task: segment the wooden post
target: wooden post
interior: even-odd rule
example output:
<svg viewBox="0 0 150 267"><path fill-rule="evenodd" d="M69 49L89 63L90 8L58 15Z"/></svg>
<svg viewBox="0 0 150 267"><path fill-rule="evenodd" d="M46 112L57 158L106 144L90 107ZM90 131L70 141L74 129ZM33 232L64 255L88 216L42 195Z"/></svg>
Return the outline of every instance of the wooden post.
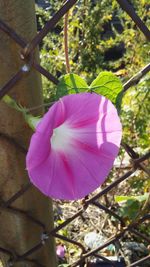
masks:
<svg viewBox="0 0 150 267"><path fill-rule="evenodd" d="M12 208L4 208L0 207L0 246L9 250L15 255L21 255L29 250L40 241L43 231L42 227L37 224L17 210L21 210L25 212L45 224L47 231L53 228L53 219L52 204L51 200L42 195L37 189L32 187L20 197L12 203L11 207L15 208L15 213ZM24 121L22 114L9 107L2 101L0 101L0 201L6 201L25 185L30 182L25 169L25 154L16 143L27 150L32 132ZM11 27L29 43L36 34L36 23L34 1L30 0L23 1L19 0L0 0L0 18ZM30 72L25 74L22 78L9 93L15 100L23 106L28 108L42 104L42 91L41 78L38 72L31 68ZM4 32L0 31L0 88L25 64L20 57L21 48L9 37ZM37 263L29 262L19 262L14 264L15 267L35 266L39 266L38 263L45 267L56 267L55 243L52 237L41 248L29 256L28 259L37 261ZM7 258L2 252L0 256L4 266L6 266ZM34 57L38 62L38 51L36 50ZM34 115L41 114L42 110L38 110Z"/></svg>

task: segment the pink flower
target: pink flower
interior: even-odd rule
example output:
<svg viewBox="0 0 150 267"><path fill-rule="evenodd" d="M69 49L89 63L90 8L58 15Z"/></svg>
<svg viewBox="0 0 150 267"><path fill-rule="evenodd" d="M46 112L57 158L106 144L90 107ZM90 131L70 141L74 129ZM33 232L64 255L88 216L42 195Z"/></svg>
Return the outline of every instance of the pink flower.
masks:
<svg viewBox="0 0 150 267"><path fill-rule="evenodd" d="M56 253L59 258L64 258L65 256L65 249L63 245L58 245L56 248Z"/></svg>
<svg viewBox="0 0 150 267"><path fill-rule="evenodd" d="M106 178L113 165L114 160L118 153L122 134L122 127L115 107L109 100L102 96L92 93L79 93L65 96L55 103L44 116L38 125L35 132L32 136L26 162L28 172L32 183L41 191L46 195L58 199L62 199L71 200L83 198L102 184Z"/></svg>

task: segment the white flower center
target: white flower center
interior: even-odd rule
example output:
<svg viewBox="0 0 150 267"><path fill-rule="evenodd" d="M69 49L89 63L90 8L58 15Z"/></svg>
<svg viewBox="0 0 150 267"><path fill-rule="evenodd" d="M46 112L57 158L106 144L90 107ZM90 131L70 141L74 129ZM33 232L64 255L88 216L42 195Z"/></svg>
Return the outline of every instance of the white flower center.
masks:
<svg viewBox="0 0 150 267"><path fill-rule="evenodd" d="M62 123L62 125L58 127L53 130L53 134L50 141L51 141L51 145L52 149L61 151L68 150L71 148L71 141L75 135L75 131L69 127L70 126L64 123L63 125Z"/></svg>

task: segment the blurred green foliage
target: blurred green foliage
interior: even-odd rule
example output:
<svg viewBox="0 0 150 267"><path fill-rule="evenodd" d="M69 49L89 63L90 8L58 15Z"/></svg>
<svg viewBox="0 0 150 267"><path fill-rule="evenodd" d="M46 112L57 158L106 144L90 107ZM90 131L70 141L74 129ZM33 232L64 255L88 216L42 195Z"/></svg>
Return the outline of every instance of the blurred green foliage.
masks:
<svg viewBox="0 0 150 267"><path fill-rule="evenodd" d="M150 44L143 35L129 16L123 11L115 0L80 0L69 12L68 30L69 42L69 59L71 72L81 76L89 84L97 77L100 72L105 71L110 71L120 78L124 83L148 63L150 54ZM147 151L149 147L150 113L150 74L147 74L139 83L128 90L123 97L121 116L123 127L123 140L135 149L137 153L141 154ZM62 18L53 31L46 36L40 46L40 54L41 64L50 72L58 78L66 73L64 46L64 36L63 32L64 22ZM139 176L134 175L129 182L131 188L132 194L143 194L149 190L150 184L149 180L144 172L140 172ZM57 1L49 0L50 4L50 9L45 11L36 6L36 10L38 21L39 30L46 22L62 5L62 1ZM150 28L150 2L146 0L130 0L137 13L147 26ZM45 104L57 100L56 86L43 77L43 87ZM134 211L136 213L141 206L137 201L128 200L121 212L126 212L130 218L135 216Z"/></svg>
<svg viewBox="0 0 150 267"><path fill-rule="evenodd" d="M150 52L150 44L145 37L136 26L129 16L123 11L115 0L104 0L100 1L96 0L80 0L69 12L68 30L69 42L69 56L71 72L79 75L85 79L89 85L94 80L101 71L111 71L117 75L124 82L137 72L148 63ZM149 140L149 134L148 136L149 127L148 123L150 111L149 101L150 99L149 89L150 83L150 75L147 74L138 85L128 90L123 99L122 112L122 120L124 127L124 140L127 141L135 147L143 148L147 148ZM66 74L63 33L64 22L62 18L53 31L48 34L44 39L40 47L40 52L41 64L50 72L58 78L62 75ZM57 1L49 0L50 4L50 9L46 11L36 6L36 10L38 21L38 28L43 27L46 22L62 5L62 1ZM138 14L148 27L150 27L150 3L146 0L132 0L131 2ZM45 102L52 102L57 99L56 92L56 86L43 77L43 85Z"/></svg>

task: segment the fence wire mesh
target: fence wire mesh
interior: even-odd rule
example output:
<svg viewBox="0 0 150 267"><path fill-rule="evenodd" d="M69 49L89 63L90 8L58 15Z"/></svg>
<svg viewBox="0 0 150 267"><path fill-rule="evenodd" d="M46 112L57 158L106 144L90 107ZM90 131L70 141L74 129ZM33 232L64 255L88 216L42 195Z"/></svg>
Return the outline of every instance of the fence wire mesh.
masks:
<svg viewBox="0 0 150 267"><path fill-rule="evenodd" d="M17 262L32 262L36 264L36 266L43 266L35 261L28 258L32 253L34 259L34 252L41 249L45 244L51 235L61 240L71 243L78 247L81 252L79 258L74 262L69 265L71 267L89 265L88 259L92 256L96 256L107 262L112 266L117 266L113 262L104 257L100 254L103 249L123 238L125 234L130 232L131 234L139 237L150 244L150 238L139 231L139 225L150 220L150 214L140 213L137 219L128 224L117 214L117 212L105 205L101 204L101 198L109 193L113 189L117 187L121 183L127 179L132 179L132 175L138 170L142 170L149 176L149 171L144 163L150 158L150 152L147 153L141 156L131 148L128 144L122 143L123 148L131 158L131 163L128 171L124 173L118 178L99 192L91 197L84 199L78 208L77 212L67 219L61 224L49 232L45 232L45 225L24 211L18 210L12 207L13 202L15 201L29 190L32 185L29 183L27 184L6 201L1 201L0 206L3 208L22 216L26 216L30 220L42 228L42 232L41 238L37 244L21 255L14 256L12 252L6 248L0 247L0 252L9 255L8 266L12 266ZM59 231L67 226L77 218L82 216L90 205L97 207L109 215L117 219L120 223L120 230L116 229L116 234L111 236L108 240L98 247L90 251L81 243L59 234ZM24 63L18 71L0 90L0 99L11 90L22 77L24 74L29 73L31 68L33 68L55 84L57 84L59 80L50 73L39 64L33 60L34 49L38 46L43 39L55 26L60 19L76 4L77 0L67 0L56 14L53 16L33 39L30 43L26 43L20 36L3 21L0 20L0 30L4 32L15 42L22 48L21 57ZM144 23L135 12L133 7L125 0L116 0L122 8L131 18L149 41L150 41L150 32ZM150 64L148 64L128 81L124 85L124 92L128 90L132 86L138 83L142 77L150 71ZM146 261L150 260L150 255L147 256L127 266L129 267L138 266L143 264ZM3 137L7 139L11 142L15 142L9 137L5 135ZM25 155L27 150L22 150ZM20 150L19 144L15 144Z"/></svg>

